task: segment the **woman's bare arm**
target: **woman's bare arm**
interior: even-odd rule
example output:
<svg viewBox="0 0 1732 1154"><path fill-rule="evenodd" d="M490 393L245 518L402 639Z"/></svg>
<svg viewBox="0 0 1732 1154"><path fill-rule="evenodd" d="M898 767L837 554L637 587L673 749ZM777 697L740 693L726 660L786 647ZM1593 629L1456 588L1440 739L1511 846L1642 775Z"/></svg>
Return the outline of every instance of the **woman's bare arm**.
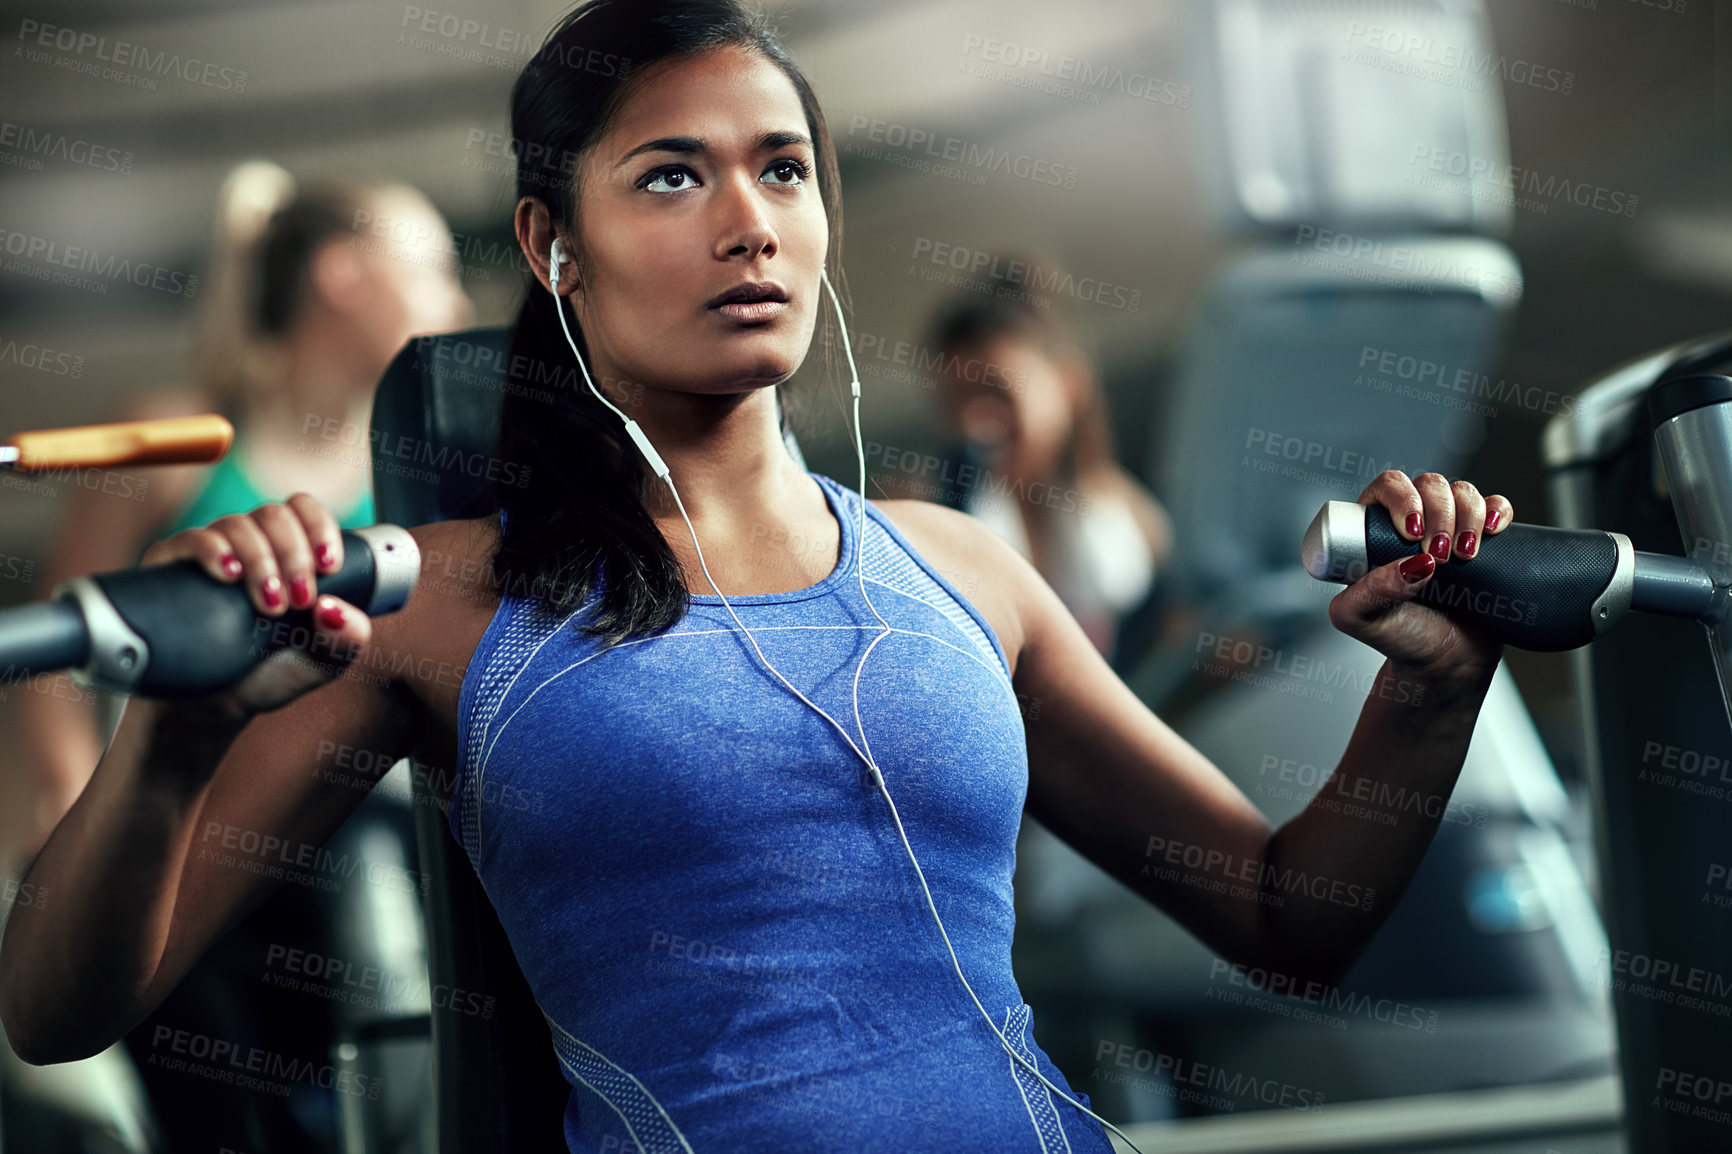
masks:
<svg viewBox="0 0 1732 1154"><path fill-rule="evenodd" d="M1030 776L1027 811L1097 865L1165 910L1230 961L1271 967L1293 978L1334 981L1350 967L1406 889L1434 835L1460 770L1501 646L1412 601L1426 577L1405 578L1394 563L1376 569L1334 599L1330 617L1339 628L1394 656L1382 667L1338 768L1307 809L1276 830L1221 770L1150 711L1108 665L1038 571L996 534L966 515L925 502L905 502L897 510L951 566L990 576L977 600L1000 634L1019 698L1041 703L1026 723ZM1387 504L1398 527L1416 513L1422 529L1402 534L1412 540L1484 528L1488 502L1498 510L1497 530L1511 523L1509 503L1428 473L1415 480L1385 473L1360 498ZM1385 810L1378 823L1348 816L1330 800L1337 793ZM1438 804L1411 808L1387 801L1417 794ZM1471 553L1448 562L1471 565Z"/></svg>
<svg viewBox="0 0 1732 1154"><path fill-rule="evenodd" d="M371 783L331 773L333 749L368 750L377 765L411 753L422 723L420 703L403 682L373 673L397 663L364 660L372 647L388 658L416 635L416 598L403 611L371 622L352 607L324 654L362 642L347 672L265 713L169 704L134 697L88 787L55 829L26 875L37 897L33 905L15 907L0 945L0 1019L17 1054L33 1063L68 1061L96 1053L121 1036L160 1003L208 946L281 884L252 866L305 854L325 841L358 805Z"/></svg>
<svg viewBox="0 0 1732 1154"><path fill-rule="evenodd" d="M1041 700L1040 712L1026 725L1030 771L1028 812L1109 874L1165 910L1228 961L1267 968L1296 980L1336 981L1362 952L1409 884L1439 824L1444 806L1389 809L1390 825L1347 816L1329 802L1338 793L1365 799L1415 794L1447 800L1457 780L1489 677L1477 682L1424 681L1399 675L1386 663L1365 703L1348 749L1312 804L1277 830L1218 767L1147 708L1111 669L1042 579L1031 572L1021 574L1027 634L1014 682L1020 695Z"/></svg>

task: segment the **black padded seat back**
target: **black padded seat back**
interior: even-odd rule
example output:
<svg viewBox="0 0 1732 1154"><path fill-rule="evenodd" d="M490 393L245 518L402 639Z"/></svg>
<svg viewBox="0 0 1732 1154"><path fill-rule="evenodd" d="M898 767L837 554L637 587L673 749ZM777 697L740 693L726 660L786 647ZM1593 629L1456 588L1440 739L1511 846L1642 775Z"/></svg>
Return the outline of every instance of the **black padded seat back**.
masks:
<svg viewBox="0 0 1732 1154"><path fill-rule="evenodd" d="M450 774L456 767L415 767L413 788L418 867L431 881L424 900L431 990L463 992L441 1007L436 996L432 1013L433 1075L440 1154L564 1150L561 1120L569 1089L558 1067L547 1026L527 987L497 916L427 783L429 773ZM370 431L375 505L379 521L406 526L481 516L496 510L486 474L497 442L510 328L483 328L412 340L390 364L375 394ZM492 1014L458 1012L449 1006L490 1005Z"/></svg>

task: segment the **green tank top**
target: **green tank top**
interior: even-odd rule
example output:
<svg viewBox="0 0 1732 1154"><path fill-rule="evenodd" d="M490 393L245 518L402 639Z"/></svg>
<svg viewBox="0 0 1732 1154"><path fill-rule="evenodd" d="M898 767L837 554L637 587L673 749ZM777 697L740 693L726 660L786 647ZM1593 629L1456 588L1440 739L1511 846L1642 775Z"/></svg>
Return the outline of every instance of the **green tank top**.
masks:
<svg viewBox="0 0 1732 1154"><path fill-rule="evenodd" d="M265 493L256 485L244 466L242 447L238 438L229 453L213 466L201 490L159 536L166 537L190 527L199 527L229 513L247 513L259 505L288 496ZM376 514L370 486L347 510L339 513L339 524L346 529L354 529L375 524Z"/></svg>

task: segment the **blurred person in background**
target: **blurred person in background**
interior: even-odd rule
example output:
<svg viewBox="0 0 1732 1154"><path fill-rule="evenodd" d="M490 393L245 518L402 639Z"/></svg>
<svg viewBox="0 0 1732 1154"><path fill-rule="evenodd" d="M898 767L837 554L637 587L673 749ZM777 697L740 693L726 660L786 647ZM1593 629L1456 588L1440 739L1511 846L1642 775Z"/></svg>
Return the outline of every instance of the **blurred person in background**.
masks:
<svg viewBox="0 0 1732 1154"><path fill-rule="evenodd" d="M147 547L186 528L302 492L315 494L348 529L374 524L368 430L374 390L389 363L413 336L464 328L474 311L460 284L449 228L421 192L400 183L348 180L301 182L275 163L252 160L233 169L220 190L209 276L195 333L190 384L136 396L109 420L139 420L221 411L237 428L231 451L216 465L153 467L131 487L75 490L46 565L46 588L70 576L134 567ZM316 891L289 885L219 942L179 991L129 1038L170 1150L239 1147L252 1153L321 1149L290 1136L327 1128L328 1119L304 1117L324 1108L151 1069L147 1053L152 1025L159 1018L181 1028L208 1022L227 1038L244 1028L269 1029L272 1049L322 1048L330 1014L303 994L271 1011L268 984L260 983L261 942L319 941L324 903ZM85 786L102 755L125 698L78 687L62 674L52 692L16 693L6 715L14 755L5 766L8 806L0 808L0 847L6 879L16 879ZM46 1077L125 1085L124 1056L118 1046L83 1063L51 1068L25 1068L6 1050L13 1098ZM291 608L311 603L305 588L278 591ZM113 1090L91 1108L114 1114ZM9 1135L27 1123L7 1117Z"/></svg>
<svg viewBox="0 0 1732 1154"><path fill-rule="evenodd" d="M350 528L374 523L367 432L374 389L388 364L412 336L461 328L473 314L455 274L448 229L436 209L416 190L399 184L338 182L300 187L284 169L261 160L238 166L221 187L211 273L196 334L191 386L136 397L111 419L138 420L217 411L229 417L238 431L230 453L216 465L155 467L122 493L142 493L142 501L83 488L73 496L46 567L49 586L69 576L131 567L149 545L185 528L303 491L315 494ZM27 829L7 829L4 843L9 852L34 850L81 789L106 744L95 715L76 693L39 693L18 712L25 763L42 771ZM437 238L418 248L390 234ZM372 235L375 221L388 236Z"/></svg>
<svg viewBox="0 0 1732 1154"><path fill-rule="evenodd" d="M1171 528L1167 513L1144 485L1115 460L1105 400L1085 350L1063 322L1026 300L1016 284L996 281L994 295L964 291L936 315L926 347L938 355L950 468L942 495L918 494L962 510L987 523L1035 565L1109 663L1114 661L1120 622L1148 598L1159 567L1170 552Z"/></svg>

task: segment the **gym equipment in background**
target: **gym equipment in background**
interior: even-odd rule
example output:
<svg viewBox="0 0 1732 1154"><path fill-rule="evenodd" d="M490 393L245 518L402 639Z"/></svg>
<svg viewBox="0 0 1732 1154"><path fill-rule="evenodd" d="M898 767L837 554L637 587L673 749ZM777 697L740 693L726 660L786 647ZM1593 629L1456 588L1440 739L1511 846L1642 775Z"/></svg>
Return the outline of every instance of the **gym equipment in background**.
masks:
<svg viewBox="0 0 1732 1154"><path fill-rule="evenodd" d="M1718 1089L1732 1077L1732 891L1726 884L1731 859L1725 832L1732 813L1732 726L1725 711L1726 628L1712 625L1705 646L1702 627L1687 618L1644 614L1570 655L1584 758L1593 804L1600 901L1610 940L1597 980L1609 989L1617 1023L1627 1135L1631 1154L1727 1148L1729 1132ZM1725 332L1651 352L1591 381L1577 393L1572 412L1554 417L1545 430L1544 454L1557 524L1614 531L1627 535L1635 550L1681 557L1719 578L1729 556L1732 449L1726 442L1725 372L1732 369L1732 333Z"/></svg>

